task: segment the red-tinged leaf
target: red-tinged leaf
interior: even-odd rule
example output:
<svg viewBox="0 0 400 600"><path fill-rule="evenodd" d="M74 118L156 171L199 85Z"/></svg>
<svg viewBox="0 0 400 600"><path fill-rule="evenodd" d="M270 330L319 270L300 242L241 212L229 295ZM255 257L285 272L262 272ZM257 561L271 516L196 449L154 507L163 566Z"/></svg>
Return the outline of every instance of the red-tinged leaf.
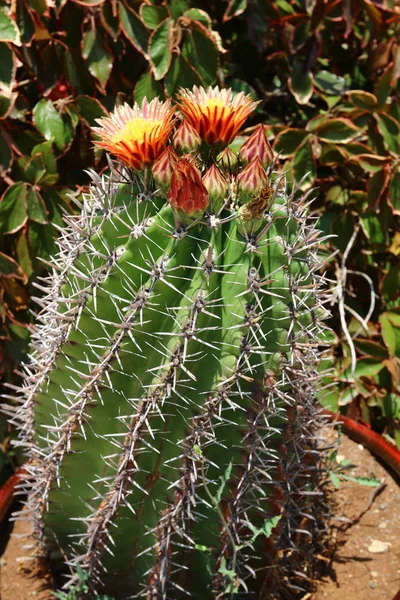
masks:
<svg viewBox="0 0 400 600"><path fill-rule="evenodd" d="M154 76L157 81L163 78L167 73L171 63L172 55L174 28L174 22L172 18L169 18L164 21L154 30L149 39L148 50L150 61Z"/></svg>
<svg viewBox="0 0 400 600"><path fill-rule="evenodd" d="M171 66L165 78L165 83L168 96L173 96L180 87L190 87L202 85L202 82L199 75L195 70L185 59L181 54L174 54L172 59Z"/></svg>
<svg viewBox="0 0 400 600"><path fill-rule="evenodd" d="M30 255L27 236L27 232L23 229L20 233L17 239L15 248L16 250L16 256L21 267L23 271L27 279L32 275L33 271L32 261Z"/></svg>
<svg viewBox="0 0 400 600"><path fill-rule="evenodd" d="M9 170L12 164L13 156L12 151L10 146L4 138L0 136L0 176L4 176Z"/></svg>
<svg viewBox="0 0 400 600"><path fill-rule="evenodd" d="M349 158L349 161L353 161L359 164L364 170L369 172L373 174L381 170L386 164L390 162L391 158L387 156L381 156L374 154L358 154Z"/></svg>
<svg viewBox="0 0 400 600"><path fill-rule="evenodd" d="M29 159L25 166L24 173L25 171L25 180L32 184L36 184L40 182L46 171L46 169L43 157L41 153L37 153Z"/></svg>
<svg viewBox="0 0 400 600"><path fill-rule="evenodd" d="M340 144L344 144L349 142L355 138L361 131L354 125L350 119L344 118L332 118L321 121L315 129L315 132L322 141L333 142Z"/></svg>
<svg viewBox="0 0 400 600"><path fill-rule="evenodd" d="M394 356L396 352L396 335L392 324L386 313L384 313L379 316L379 322L381 326L381 334L384 341L388 349L391 356Z"/></svg>
<svg viewBox="0 0 400 600"><path fill-rule="evenodd" d="M246 10L247 6L247 0L230 0L223 16L223 22L226 22L240 15Z"/></svg>
<svg viewBox="0 0 400 600"><path fill-rule="evenodd" d="M108 112L101 102L97 99L86 95L78 95L75 100L76 105L82 118L89 127L92 127L96 125L96 119L101 118L107 116Z"/></svg>
<svg viewBox="0 0 400 600"><path fill-rule="evenodd" d="M105 2L105 0L71 0L74 2L80 5L87 7L93 7L98 6Z"/></svg>
<svg viewBox="0 0 400 600"><path fill-rule="evenodd" d="M314 89L313 74L309 71L304 69L303 65L298 62L293 69L292 76L288 80L288 85L289 89L298 103L301 105L308 103L313 93Z"/></svg>
<svg viewBox="0 0 400 600"><path fill-rule="evenodd" d="M157 28L161 23L167 19L170 15L167 7L162 5L157 6L143 2L140 6L139 10L139 14L144 23L148 28L152 30Z"/></svg>
<svg viewBox="0 0 400 600"><path fill-rule="evenodd" d="M218 51L214 39L207 28L197 21L191 21L191 27L186 32L185 39L182 46L182 55L190 65L195 66L197 72L201 78L202 84L204 86L212 85L216 80L219 61Z"/></svg>
<svg viewBox="0 0 400 600"><path fill-rule="evenodd" d="M359 90L349 91L348 94L349 99L353 105L359 108L366 110L372 110L378 105L378 101L377 97L373 94L365 91Z"/></svg>
<svg viewBox="0 0 400 600"><path fill-rule="evenodd" d="M359 353L363 356L367 356L375 358L381 360L388 358L388 354L387 349L378 342L371 340L367 340L358 338L354 340L354 344Z"/></svg>
<svg viewBox="0 0 400 600"><path fill-rule="evenodd" d="M16 62L14 54L9 44L1 42L0 45L0 83L2 90L5 87L11 90L13 86L15 77L16 69Z"/></svg>
<svg viewBox="0 0 400 600"><path fill-rule="evenodd" d="M16 23L8 13L8 11L4 8L0 8L0 42L11 42L17 46L21 46L20 33Z"/></svg>
<svg viewBox="0 0 400 600"><path fill-rule="evenodd" d="M369 180L367 188L368 194L368 202L370 207L374 210L378 210L382 198L383 198L387 191L390 178L390 169L382 168L372 175Z"/></svg>
<svg viewBox="0 0 400 600"><path fill-rule="evenodd" d="M0 95L0 119L4 119L8 118L14 107L18 96L18 94L7 89L5 89Z"/></svg>
<svg viewBox="0 0 400 600"><path fill-rule="evenodd" d="M3 278L11 277L20 279L26 282L27 278L20 265L13 259L9 256L1 252L0 253L0 277Z"/></svg>
<svg viewBox="0 0 400 600"><path fill-rule="evenodd" d="M145 25L136 12L121 2L117 5L119 6L120 21L123 32L127 38L137 50L143 54L147 59L147 50L149 37L149 33Z"/></svg>
<svg viewBox="0 0 400 600"><path fill-rule="evenodd" d="M28 184L21 181L10 186L3 195L0 201L0 231L6 234L15 233L24 226L28 219L26 197L27 196Z"/></svg>
<svg viewBox="0 0 400 600"><path fill-rule="evenodd" d="M188 19L192 21L198 21L210 30L212 29L212 22L211 18L208 13L201 9L196 8L192 8L185 11L182 16L184 19Z"/></svg>
<svg viewBox="0 0 400 600"><path fill-rule="evenodd" d="M379 35L382 25L383 18L382 13L377 5L369 0L363 0L363 3L366 9L369 16L374 29L374 34Z"/></svg>
<svg viewBox="0 0 400 600"><path fill-rule="evenodd" d="M295 153L297 149L310 135L308 132L303 129L289 128L285 129L276 136L274 142L274 148L275 152L279 153L282 158L286 158L291 156Z"/></svg>
<svg viewBox="0 0 400 600"><path fill-rule="evenodd" d="M374 150L366 144L359 142L350 142L340 149L341 151L348 156L357 156L365 154L370 155L374 155Z"/></svg>
<svg viewBox="0 0 400 600"><path fill-rule="evenodd" d="M33 186L28 189L27 196L27 210L29 218L34 221L41 224L48 224L48 218L46 207L44 202L38 191Z"/></svg>
<svg viewBox="0 0 400 600"><path fill-rule="evenodd" d="M344 163L346 159L346 155L342 146L336 146L335 144L331 144L323 142L321 145L321 154L319 160L320 163L324 165L336 165Z"/></svg>
<svg viewBox="0 0 400 600"><path fill-rule="evenodd" d="M374 88L374 94L377 98L379 103L383 105L387 100L392 88L391 80L392 76L392 66L390 65L382 74L378 80Z"/></svg>
<svg viewBox="0 0 400 600"><path fill-rule="evenodd" d="M374 113L374 117L377 123L378 130L382 136L384 141L385 148L397 155L400 151L400 123L390 115L386 113Z"/></svg>
<svg viewBox="0 0 400 600"><path fill-rule="evenodd" d="M25 4L24 0L17 0L17 7L16 16L19 29L20 33L21 41L24 46L29 46L35 33L35 25L32 17Z"/></svg>
<svg viewBox="0 0 400 600"><path fill-rule="evenodd" d="M139 79L136 84L134 92L134 98L137 103L140 104L145 96L149 101L156 97L163 98L164 94L163 89L160 82L156 81L153 74L149 71L145 71Z"/></svg>
<svg viewBox="0 0 400 600"><path fill-rule="evenodd" d="M99 14L102 25L106 31L114 41L118 38L120 31L120 24L117 5L112 2L107 2L102 4L101 9Z"/></svg>
<svg viewBox="0 0 400 600"><path fill-rule="evenodd" d="M86 62L88 69L91 74L100 84L102 89L104 90L112 69L113 63L113 58L112 56L105 46L101 35L95 26L93 28L88 30L83 36L82 55Z"/></svg>
<svg viewBox="0 0 400 600"><path fill-rule="evenodd" d="M292 174L294 182L299 182L302 180L301 188L299 189L305 190L309 189L314 184L316 172L316 167L311 144L309 140L307 140L299 147L298 147L294 155L292 163Z"/></svg>
<svg viewBox="0 0 400 600"><path fill-rule="evenodd" d="M315 86L321 90L326 94L334 96L341 96L345 92L346 88L346 82L345 78L341 76L325 70L321 70L314 76L314 80Z"/></svg>
<svg viewBox="0 0 400 600"><path fill-rule="evenodd" d="M392 51L393 53L393 65L391 71L390 85L393 87L396 83L397 81L400 77L400 44L395 44Z"/></svg>
<svg viewBox="0 0 400 600"><path fill-rule="evenodd" d="M392 208L394 214L400 215L400 172L398 171L392 175L389 186L388 202L389 202Z"/></svg>

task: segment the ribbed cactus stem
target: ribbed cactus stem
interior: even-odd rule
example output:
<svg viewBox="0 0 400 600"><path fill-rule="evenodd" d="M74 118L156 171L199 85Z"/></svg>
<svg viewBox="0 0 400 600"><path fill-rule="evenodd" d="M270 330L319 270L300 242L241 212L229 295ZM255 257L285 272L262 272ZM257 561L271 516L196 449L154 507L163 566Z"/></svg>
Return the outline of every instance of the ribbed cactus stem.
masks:
<svg viewBox="0 0 400 600"><path fill-rule="evenodd" d="M261 593L266 598L282 594L286 598L308 588L313 553L320 542L309 542L322 534L324 506L319 431L322 420L315 398L319 349L325 333L319 319L324 302L318 250L321 238L307 212L308 194L302 197L297 187L288 194L284 177L274 176L272 164L266 171L258 159L240 171L245 201L233 173L226 179L215 163L211 171L195 156L180 158L170 151L162 156L155 172L162 180L162 165L170 159L166 173L173 182L168 193L169 205L147 166L141 173L110 163L110 175L101 177L93 173L90 191L83 198L80 215L67 217L50 278L46 278L39 325L34 335L32 357L23 389L24 398L12 419L21 426L21 442L28 452L27 507L41 551L50 553L55 563L66 562L71 572L65 587L71 590L84 573L89 585L88 597L108 588L116 598L144 597L148 600L178 600L190 594L196 599L231 598L234 594ZM145 140L141 146L131 146L136 166ZM259 130L252 143L266 142L265 130ZM121 110L120 120L130 115L126 108ZM222 102L230 102L230 96L220 93ZM116 123L104 125L108 135ZM127 149L122 143L117 152L122 155ZM257 189L260 169L262 189Z"/></svg>

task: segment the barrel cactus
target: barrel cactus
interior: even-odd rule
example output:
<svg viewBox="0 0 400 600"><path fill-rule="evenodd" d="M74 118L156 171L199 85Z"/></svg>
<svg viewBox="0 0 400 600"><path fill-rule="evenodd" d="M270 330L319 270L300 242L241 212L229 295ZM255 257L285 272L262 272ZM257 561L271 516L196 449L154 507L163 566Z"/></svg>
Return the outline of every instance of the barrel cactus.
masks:
<svg viewBox="0 0 400 600"><path fill-rule="evenodd" d="M312 555L319 552L324 533L324 479L318 430L322 420L315 398L318 360L324 333L320 320L322 307L318 230L307 214L308 200L295 189L288 194L284 175L274 174L274 158L263 125L258 125L242 146L233 140L256 104L250 97L227 90L194 88L180 92L175 105L155 99L133 108L124 105L98 122L96 143L111 153L108 172L102 176L92 173L92 186L79 202L80 214L67 216L58 241L59 253L50 263L52 274L39 286L43 292L21 399L11 420L20 427L20 441L28 455L23 487L28 496L22 515L31 519L37 547L66 577L63 588L73 590L80 576L86 577L88 589L75 597L92 597L105 592L116 598L144 597L149 600L187 598L295 598L309 588L312 575Z"/></svg>

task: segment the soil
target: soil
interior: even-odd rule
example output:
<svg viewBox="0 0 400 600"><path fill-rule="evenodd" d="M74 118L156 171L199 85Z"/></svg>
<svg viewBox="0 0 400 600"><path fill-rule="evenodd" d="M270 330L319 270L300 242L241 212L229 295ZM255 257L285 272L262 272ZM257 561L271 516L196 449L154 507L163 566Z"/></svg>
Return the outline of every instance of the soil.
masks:
<svg viewBox="0 0 400 600"><path fill-rule="evenodd" d="M374 477L382 483L380 487L366 487L352 481L341 481L339 489L331 493L335 516L332 520L333 544L334 548L330 559L326 559L326 568L314 594L308 594L301 600L342 600L347 597L353 600L394 600L400 589L400 489L396 482L380 463L362 446L343 436L338 455L338 460L349 459L354 466L345 470L346 475L357 477ZM51 590L51 578L35 560L21 560L21 539L14 536L29 532L29 523L16 522L4 553L0 561L0 600L54 600ZM9 534L3 527L0 552ZM24 552L27 556L33 552L31 548Z"/></svg>

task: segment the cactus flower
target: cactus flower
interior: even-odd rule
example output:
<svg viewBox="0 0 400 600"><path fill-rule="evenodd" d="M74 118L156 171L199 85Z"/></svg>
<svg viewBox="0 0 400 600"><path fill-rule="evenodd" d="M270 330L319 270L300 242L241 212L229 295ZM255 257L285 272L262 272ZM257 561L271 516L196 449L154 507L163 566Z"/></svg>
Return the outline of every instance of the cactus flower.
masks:
<svg viewBox="0 0 400 600"><path fill-rule="evenodd" d="M213 204L213 209L218 210L222 207L228 188L228 184L225 178L219 169L214 163L206 172L202 179L203 183L207 190L209 194L210 199Z"/></svg>
<svg viewBox="0 0 400 600"><path fill-rule="evenodd" d="M187 120L194 128L203 140L210 144L219 143L227 145L232 141L248 117L254 110L258 103L253 101L251 97L242 92L233 97L232 89L222 89L209 87L207 90L194 86L193 90L182 89L179 94L179 109Z"/></svg>
<svg viewBox="0 0 400 600"><path fill-rule="evenodd" d="M201 179L201 175L199 170L193 163L193 157L186 156L178 159L173 167L170 188L168 194L168 201L174 209L179 209L189 215L205 210L209 201L209 197L207 189Z"/></svg>
<svg viewBox="0 0 400 600"><path fill-rule="evenodd" d="M250 163L254 158L258 157L263 167L267 167L273 160L273 152L266 134L264 125L260 124L244 143L240 151L239 156L243 163Z"/></svg>
<svg viewBox="0 0 400 600"><path fill-rule="evenodd" d="M178 128L173 137L173 143L175 149L184 153L191 152L197 150L201 144L201 139L199 135L195 129L188 122L184 120L180 124Z"/></svg>
<svg viewBox="0 0 400 600"><path fill-rule="evenodd" d="M153 176L156 181L162 188L166 187L170 184L172 173L173 168L175 164L178 160L178 155L176 154L171 146L168 146L158 158L157 158L152 167L152 172Z"/></svg>
<svg viewBox="0 0 400 600"><path fill-rule="evenodd" d="M217 163L223 172L228 173L232 173L235 169L237 165L238 160L236 155L230 148L226 147L221 151L217 157Z"/></svg>
<svg viewBox="0 0 400 600"><path fill-rule="evenodd" d="M170 101L163 102L156 98L149 103L145 97L140 108L136 102L133 108L126 104L116 108L110 116L97 119L99 126L92 129L99 136L100 140L94 141L96 145L110 152L127 165L137 170L141 170L144 165L150 165L158 158L165 148L167 140L173 129L175 121L172 117L175 109L171 107Z"/></svg>
<svg viewBox="0 0 400 600"><path fill-rule="evenodd" d="M260 160L257 156L241 171L236 180L239 193L243 199L246 199L242 196L253 196L263 189L268 184L268 178Z"/></svg>

